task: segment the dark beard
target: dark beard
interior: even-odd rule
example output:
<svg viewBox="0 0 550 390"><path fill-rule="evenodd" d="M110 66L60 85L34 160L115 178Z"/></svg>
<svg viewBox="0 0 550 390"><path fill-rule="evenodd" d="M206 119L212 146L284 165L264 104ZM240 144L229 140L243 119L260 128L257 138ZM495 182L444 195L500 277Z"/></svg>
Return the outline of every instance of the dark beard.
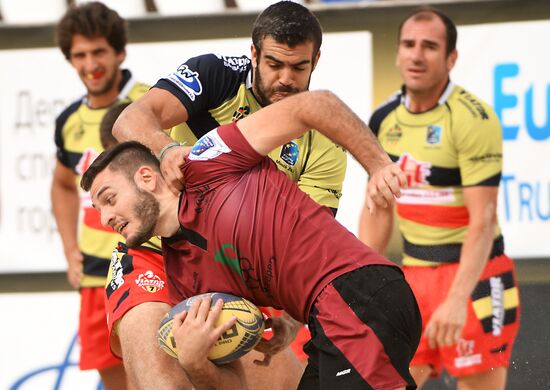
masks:
<svg viewBox="0 0 550 390"><path fill-rule="evenodd" d="M149 240L154 234L154 230L160 214L160 208L159 203L154 196L147 192L137 189L137 202L134 208L134 215L138 217L141 221L141 225L138 231L133 235L127 238L126 242L127 246L133 248L138 246Z"/></svg>
<svg viewBox="0 0 550 390"><path fill-rule="evenodd" d="M257 101L263 107L267 106L273 103L267 95L265 86L259 70L259 61L257 66L254 70L253 90ZM272 92L285 92L295 94L303 91L296 88L289 86L279 86ZM310 88L309 87L309 79L308 84L306 89Z"/></svg>

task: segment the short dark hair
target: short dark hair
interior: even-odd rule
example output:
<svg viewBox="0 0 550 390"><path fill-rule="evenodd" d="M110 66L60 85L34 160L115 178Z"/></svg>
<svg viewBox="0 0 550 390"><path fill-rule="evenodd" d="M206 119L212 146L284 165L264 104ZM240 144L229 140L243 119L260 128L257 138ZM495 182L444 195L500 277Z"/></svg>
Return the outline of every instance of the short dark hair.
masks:
<svg viewBox="0 0 550 390"><path fill-rule="evenodd" d="M118 13L99 2L89 2L78 6L71 6L59 22L56 28L56 39L57 43L67 60L70 60L70 55L73 36L79 34L89 38L105 37L111 47L118 53L122 52L125 48L127 41L127 23Z"/></svg>
<svg viewBox="0 0 550 390"><path fill-rule="evenodd" d="M113 171L120 171L133 183L133 177L138 168L144 165L148 165L160 174L160 163L154 155L152 151L137 141L128 141L116 145L102 152L93 162L83 175L80 184L81 188L86 191L89 191L97 175L107 168Z"/></svg>
<svg viewBox="0 0 550 390"><path fill-rule="evenodd" d="M276 42L285 44L292 48L299 44L309 41L312 41L314 45L313 57L316 56L322 43L322 31L321 26L317 18L312 14L310 10L300 4L289 1L281 1L267 7L257 18L253 24L252 39L255 48L258 53L261 53L262 45L262 40L266 37L272 37Z"/></svg>
<svg viewBox="0 0 550 390"><path fill-rule="evenodd" d="M444 24L446 31L447 44L446 51L447 56L456 49L457 35L457 29L455 23L449 17L439 10L433 7L427 6L417 8L402 21L399 26L398 39L398 44L401 38L402 26L410 19L417 21L422 20L432 20L434 16L439 18Z"/></svg>
<svg viewBox="0 0 550 390"><path fill-rule="evenodd" d="M119 116L126 107L132 103L129 101L124 101L124 102L111 106L105 114L102 119L100 125L100 140L103 148L106 149L115 145L119 142L116 139L112 134L112 129L115 122Z"/></svg>

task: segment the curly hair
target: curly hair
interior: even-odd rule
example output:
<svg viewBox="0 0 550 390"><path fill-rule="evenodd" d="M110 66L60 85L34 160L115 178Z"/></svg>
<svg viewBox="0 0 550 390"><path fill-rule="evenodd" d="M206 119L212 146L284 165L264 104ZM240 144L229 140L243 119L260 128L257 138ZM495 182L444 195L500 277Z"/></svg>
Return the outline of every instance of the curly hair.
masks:
<svg viewBox="0 0 550 390"><path fill-rule="evenodd" d="M56 29L56 39L57 43L67 60L70 60L70 55L73 36L76 34L82 35L88 38L105 37L111 47L118 53L123 51L127 42L127 23L118 13L99 2L91 2L76 6L72 6L65 14L59 22Z"/></svg>

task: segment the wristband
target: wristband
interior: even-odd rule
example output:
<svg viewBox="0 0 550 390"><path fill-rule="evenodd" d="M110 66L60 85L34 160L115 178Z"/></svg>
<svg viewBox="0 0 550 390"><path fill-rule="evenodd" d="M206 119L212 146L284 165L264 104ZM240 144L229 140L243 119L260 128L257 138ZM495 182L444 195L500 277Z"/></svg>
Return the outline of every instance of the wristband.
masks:
<svg viewBox="0 0 550 390"><path fill-rule="evenodd" d="M182 142L180 143L176 142L172 142L164 146L161 150L157 157L157 158L160 162L164 156L164 155L169 149L173 147L183 146L187 143L186 142Z"/></svg>

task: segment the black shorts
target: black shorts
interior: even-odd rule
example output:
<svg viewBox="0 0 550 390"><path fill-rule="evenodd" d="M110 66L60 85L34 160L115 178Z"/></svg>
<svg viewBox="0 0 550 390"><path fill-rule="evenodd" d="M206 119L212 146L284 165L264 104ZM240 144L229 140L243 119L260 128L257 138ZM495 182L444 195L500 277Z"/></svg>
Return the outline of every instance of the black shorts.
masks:
<svg viewBox="0 0 550 390"><path fill-rule="evenodd" d="M393 267L377 265L363 267L338 277L325 287L316 299L311 312L308 323L312 338L303 349L308 355L308 364L298 388L302 390L323 389L380 389L389 390L404 386L408 389L415 389L416 385L409 372L409 364L417 348L421 333L421 318L418 306L411 290L399 269Z"/></svg>

